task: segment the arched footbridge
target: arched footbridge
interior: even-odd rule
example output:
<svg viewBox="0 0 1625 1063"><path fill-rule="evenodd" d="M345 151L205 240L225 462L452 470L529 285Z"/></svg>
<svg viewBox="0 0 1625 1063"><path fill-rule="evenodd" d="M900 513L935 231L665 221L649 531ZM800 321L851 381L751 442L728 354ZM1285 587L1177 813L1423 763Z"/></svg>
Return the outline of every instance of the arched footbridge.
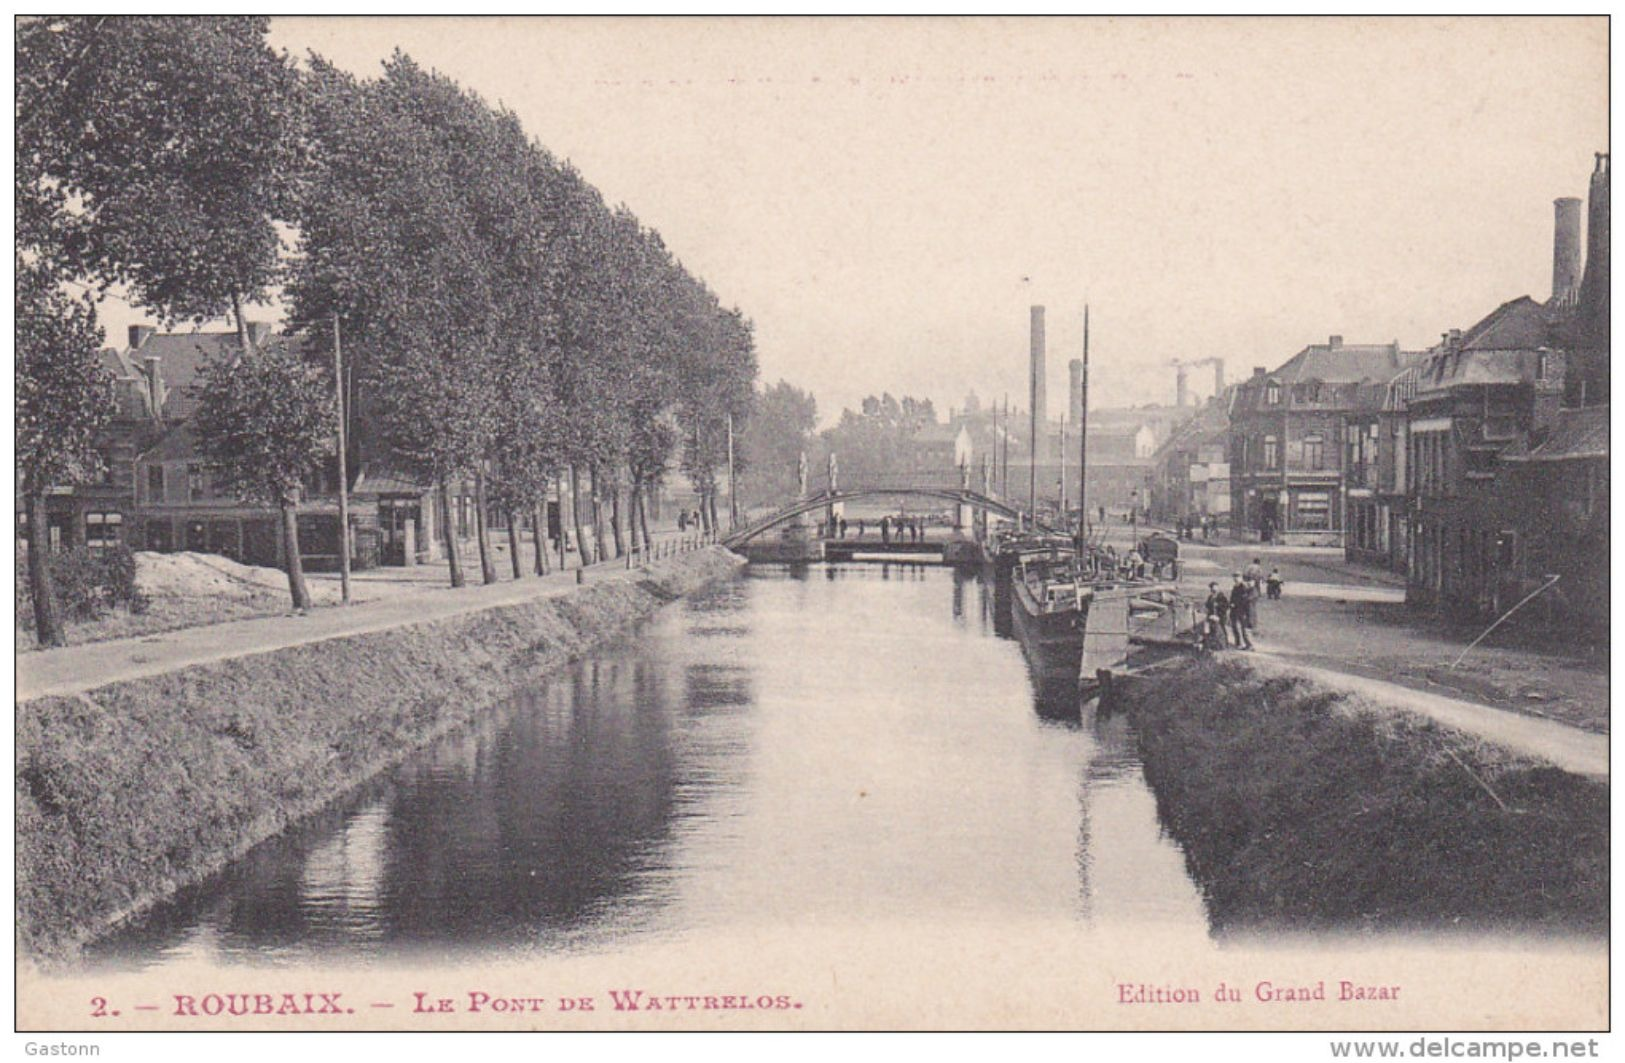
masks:
<svg viewBox="0 0 1625 1063"><path fill-rule="evenodd" d="M827 509L835 504L890 497L911 497L968 506L1004 518L1020 522L1024 521L1043 532L1050 533L1054 530L1042 524L1030 521L1024 512L1000 499L966 488L910 484L891 484L821 492L800 498L768 516L751 522L727 534L721 541L725 547L738 548L764 533L806 514Z"/></svg>

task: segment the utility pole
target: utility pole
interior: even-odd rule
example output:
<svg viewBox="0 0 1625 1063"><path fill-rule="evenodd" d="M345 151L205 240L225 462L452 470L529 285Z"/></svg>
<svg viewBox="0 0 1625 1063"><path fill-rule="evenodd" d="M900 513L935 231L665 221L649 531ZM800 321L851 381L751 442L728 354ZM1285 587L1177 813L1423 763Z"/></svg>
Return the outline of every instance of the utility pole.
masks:
<svg viewBox="0 0 1625 1063"><path fill-rule="evenodd" d="M1080 406L1079 444L1080 448L1078 497L1080 512L1080 522L1078 532L1080 550L1087 540L1088 516L1087 487L1087 437L1088 403L1089 335L1089 308L1086 303L1084 319L1082 370L1080 376L1081 401Z"/></svg>
<svg viewBox="0 0 1625 1063"><path fill-rule="evenodd" d="M734 451L734 421L732 412L729 412L727 420L728 470L728 477L730 497L730 531L738 527L738 509L735 470Z"/></svg>
<svg viewBox="0 0 1625 1063"><path fill-rule="evenodd" d="M1007 498L1009 493L1009 452L1010 412L1008 392L1004 397L1004 409L1002 445L1001 497Z"/></svg>
<svg viewBox="0 0 1625 1063"><path fill-rule="evenodd" d="M1037 480L1037 466L1044 441L1041 435L1045 430L1041 408L1044 391L1044 350L1045 346L1044 311L1043 306L1032 306L1030 311L1029 422L1029 504L1028 517L1030 524L1036 524Z"/></svg>
<svg viewBox="0 0 1625 1063"><path fill-rule="evenodd" d="M351 561L349 537L349 515L347 473L347 446L346 417L339 316L336 311L333 315L334 367L338 417L337 449L338 453L338 531L342 602L348 604L351 599Z"/></svg>
<svg viewBox="0 0 1625 1063"><path fill-rule="evenodd" d="M1065 463L1066 441L1066 424L1063 418L1060 426L1059 439L1059 447L1060 469L1058 477L1058 499L1059 519L1064 530L1067 512L1066 499L1066 474Z"/></svg>

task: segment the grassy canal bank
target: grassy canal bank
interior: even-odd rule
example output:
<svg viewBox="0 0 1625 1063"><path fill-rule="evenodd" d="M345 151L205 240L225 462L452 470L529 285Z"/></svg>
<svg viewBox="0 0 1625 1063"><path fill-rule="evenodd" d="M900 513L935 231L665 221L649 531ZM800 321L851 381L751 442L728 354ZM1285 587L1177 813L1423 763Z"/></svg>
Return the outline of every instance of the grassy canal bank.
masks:
<svg viewBox="0 0 1625 1063"><path fill-rule="evenodd" d="M130 916L214 871L440 737L470 722L525 683L534 681L664 604L735 571L741 560L718 546L657 562L647 570L590 582L566 593L425 622L237 657L101 687L83 695L37 698L17 706L15 763L17 931L20 950L42 960L62 960Z"/></svg>
<svg viewBox="0 0 1625 1063"><path fill-rule="evenodd" d="M1301 679L1262 675L1240 660L1187 662L1124 690L1120 703L1135 723L1145 770L1170 833L1183 847L1217 930L1428 928L1549 930L1604 934L1608 924L1608 786L1506 752L1421 717L1366 704L1360 698Z"/></svg>

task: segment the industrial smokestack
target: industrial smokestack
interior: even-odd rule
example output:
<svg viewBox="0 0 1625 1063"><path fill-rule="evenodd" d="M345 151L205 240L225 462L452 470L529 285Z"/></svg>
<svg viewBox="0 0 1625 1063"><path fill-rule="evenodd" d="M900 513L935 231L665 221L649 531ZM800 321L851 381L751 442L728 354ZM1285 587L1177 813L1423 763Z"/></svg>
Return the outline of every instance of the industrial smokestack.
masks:
<svg viewBox="0 0 1625 1063"><path fill-rule="evenodd" d="M1214 394L1215 400L1223 394L1225 383L1225 363L1224 359L1216 357L1212 359L1214 368Z"/></svg>
<svg viewBox="0 0 1625 1063"><path fill-rule="evenodd" d="M1555 214L1552 286L1552 300L1559 304L1568 302L1577 296L1582 270L1581 233L1582 202L1578 197L1562 197L1554 201Z"/></svg>
<svg viewBox="0 0 1625 1063"><path fill-rule="evenodd" d="M1081 359L1072 359L1069 363L1069 411L1068 416L1069 422L1075 426L1082 423L1082 401L1081 382L1084 369L1084 365Z"/></svg>
<svg viewBox="0 0 1625 1063"><path fill-rule="evenodd" d="M1042 445L1047 420L1045 307L1033 305L1030 316L1030 407L1034 430L1033 452L1035 461L1043 455Z"/></svg>
<svg viewBox="0 0 1625 1063"><path fill-rule="evenodd" d="M1187 404L1188 390L1187 367L1182 363L1176 366L1176 408L1183 409Z"/></svg>
<svg viewBox="0 0 1625 1063"><path fill-rule="evenodd" d="M1587 227L1587 255L1580 289L1578 313L1581 345L1586 348L1607 351L1610 345L1610 213L1609 200L1610 156L1599 152L1590 182Z"/></svg>

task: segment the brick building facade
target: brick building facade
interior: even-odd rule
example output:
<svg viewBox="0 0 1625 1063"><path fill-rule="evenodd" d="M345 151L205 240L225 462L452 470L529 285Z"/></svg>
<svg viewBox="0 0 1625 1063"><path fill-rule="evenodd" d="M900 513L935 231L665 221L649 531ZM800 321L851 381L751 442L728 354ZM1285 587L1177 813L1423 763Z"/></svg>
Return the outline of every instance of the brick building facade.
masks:
<svg viewBox="0 0 1625 1063"><path fill-rule="evenodd" d="M1357 413L1413 359L1395 343L1383 345L1347 345L1335 334L1327 343L1308 346L1273 372L1259 366L1250 379L1237 384L1230 411L1229 450L1232 529L1238 534L1260 540L1305 545L1343 545L1346 526L1344 479L1346 426L1350 416Z"/></svg>

